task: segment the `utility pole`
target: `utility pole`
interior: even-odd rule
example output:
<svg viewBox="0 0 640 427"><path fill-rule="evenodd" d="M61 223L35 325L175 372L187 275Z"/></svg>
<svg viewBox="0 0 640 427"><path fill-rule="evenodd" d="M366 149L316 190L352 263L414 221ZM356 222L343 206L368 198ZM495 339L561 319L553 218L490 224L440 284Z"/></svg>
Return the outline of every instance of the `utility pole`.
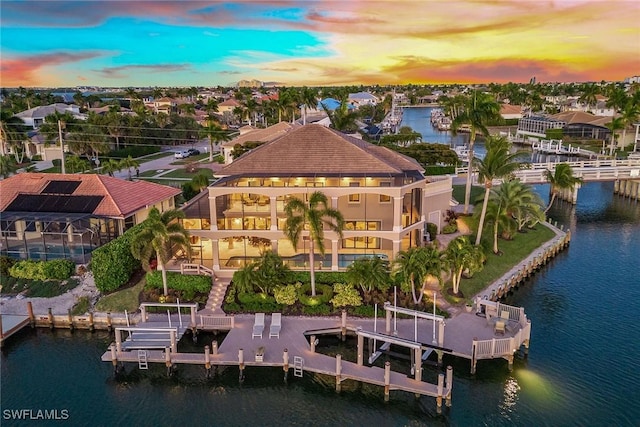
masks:
<svg viewBox="0 0 640 427"><path fill-rule="evenodd" d="M63 143L62 130L62 123L59 119L58 121L59 137L60 146L61 150L61 172L62 174L66 174L65 165L65 156Z"/></svg>

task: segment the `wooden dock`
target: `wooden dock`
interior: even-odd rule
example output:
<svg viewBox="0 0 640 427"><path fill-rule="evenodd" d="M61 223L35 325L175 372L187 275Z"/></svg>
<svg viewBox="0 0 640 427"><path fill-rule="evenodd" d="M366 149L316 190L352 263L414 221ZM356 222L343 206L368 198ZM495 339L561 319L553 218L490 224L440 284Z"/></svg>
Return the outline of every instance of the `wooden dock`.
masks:
<svg viewBox="0 0 640 427"><path fill-rule="evenodd" d="M0 347L2 347L5 339L16 333L26 326L31 323L29 316L24 315L0 314Z"/></svg>

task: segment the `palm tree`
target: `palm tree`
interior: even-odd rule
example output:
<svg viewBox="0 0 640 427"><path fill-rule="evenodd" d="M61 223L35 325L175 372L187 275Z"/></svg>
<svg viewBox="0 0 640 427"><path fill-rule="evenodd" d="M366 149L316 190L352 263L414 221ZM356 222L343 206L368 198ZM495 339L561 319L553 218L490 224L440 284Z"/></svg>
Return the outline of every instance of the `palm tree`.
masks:
<svg viewBox="0 0 640 427"><path fill-rule="evenodd" d="M357 117L356 113L349 111L346 96L340 99L340 105L335 110L331 111L326 107L324 103L321 103L321 106L328 116L331 123L331 127L341 132L351 132L357 129L356 121Z"/></svg>
<svg viewBox="0 0 640 427"><path fill-rule="evenodd" d="M616 146L616 135L617 131L624 129L625 125L621 117L614 117L610 122L605 125L611 131L611 135L609 155L612 156L615 150Z"/></svg>
<svg viewBox="0 0 640 427"><path fill-rule="evenodd" d="M636 122L640 116L640 106L634 103L629 101L623 107L620 111L620 117L623 127L622 132L622 144L625 145L626 135L626 131L628 126Z"/></svg>
<svg viewBox="0 0 640 427"><path fill-rule="evenodd" d="M516 160L523 152L510 153L511 144L505 137L497 136L493 136L486 139L486 147L487 151L483 160L473 159L473 163L478 167L478 179L480 183L484 182L485 192L478 228L475 245L479 245L481 240L483 229L486 211L493 180L506 177L522 167L522 163Z"/></svg>
<svg viewBox="0 0 640 427"><path fill-rule="evenodd" d="M553 174L550 170L545 171L545 178L550 184L551 199L547 207L544 212L546 213L552 206L558 194L562 190L573 190L576 185L584 182L581 178L574 176L573 171L570 165L566 163L560 163L556 165Z"/></svg>
<svg viewBox="0 0 640 427"><path fill-rule="evenodd" d="M223 142L231 140L229 133L225 131L215 122L209 121L208 125L201 131L202 135L208 138L209 142L209 162L213 162L213 157L214 145L218 146L217 145Z"/></svg>
<svg viewBox="0 0 640 427"><path fill-rule="evenodd" d="M467 99L463 109L452 121L451 129L454 136L463 124L467 124L470 126L469 155L469 159L474 159L474 145L478 131L488 137L487 123L501 120L499 104L489 95L476 91L471 97ZM464 214L468 214L470 199L472 170L470 169L467 175L465 197Z"/></svg>
<svg viewBox="0 0 640 427"><path fill-rule="evenodd" d="M492 189L490 199L496 200L500 200L504 206L506 213L516 221L518 231L522 231L525 226L531 227L540 221L544 221L545 217L543 209L543 202L530 185L524 184L517 179L505 181L496 189Z"/></svg>
<svg viewBox="0 0 640 427"><path fill-rule="evenodd" d="M359 286L365 294L376 288L384 288L389 280L388 264L377 256L373 258L358 258L347 268L346 275L348 283L354 286Z"/></svg>
<svg viewBox="0 0 640 427"><path fill-rule="evenodd" d="M306 123L307 108L315 109L317 106L317 90L312 89L305 86L301 90L301 100L303 108L303 125Z"/></svg>
<svg viewBox="0 0 640 427"><path fill-rule="evenodd" d="M117 172L121 171L122 167L121 163L120 162L110 158L108 159L107 159L101 163L101 173L106 174L107 174L112 177L113 177L115 172Z"/></svg>
<svg viewBox="0 0 640 427"><path fill-rule="evenodd" d="M599 87L593 83L583 85L582 89L582 93L578 100L586 105L587 109L591 109L589 107L597 105L597 96L600 92Z"/></svg>
<svg viewBox="0 0 640 427"><path fill-rule="evenodd" d="M462 275L465 270L469 270L469 272L475 272L481 270L484 260L484 254L481 247L472 245L467 236L459 236L452 240L448 245L444 253L444 260L450 271L452 283L452 293L457 296L462 296L460 292L460 283Z"/></svg>
<svg viewBox="0 0 640 427"><path fill-rule="evenodd" d="M83 159L78 156L68 156L65 160L66 166L66 170L73 174L77 172L82 172L90 168L89 162Z"/></svg>
<svg viewBox="0 0 640 427"><path fill-rule="evenodd" d="M154 206L149 212L149 216L142 224L142 228L136 235L132 242L131 251L134 258L140 260L144 269L150 272L150 259L155 255L158 267L161 271L163 284L164 295L168 296L168 290L165 266L172 256L172 251L180 248L186 251L190 254L189 234L180 221L185 215L183 211L174 209L166 211L161 214Z"/></svg>
<svg viewBox="0 0 640 427"><path fill-rule="evenodd" d="M135 159L134 160L130 154L128 157L121 160L119 164L121 168L127 169L128 173L128 178L131 182L132 176L132 168L139 168L140 164Z"/></svg>
<svg viewBox="0 0 640 427"><path fill-rule="evenodd" d="M441 283L441 273L444 267L441 254L434 245L430 245L423 247L414 247L398 253L394 262L396 269L394 273L401 276L404 289L410 288L414 303L418 304L421 302L427 282L426 278L430 275L436 277ZM420 287L419 291L416 291L416 286Z"/></svg>
<svg viewBox="0 0 640 427"><path fill-rule="evenodd" d="M308 203L295 197L291 198L285 205L286 222L284 228L284 234L296 249L301 236L304 230L308 229L310 246L309 251L309 259L312 296L316 296L315 285L314 246L317 246L320 253L324 255L325 251L324 240L324 225L339 235L341 239L344 226L344 219L341 213L337 210L330 208L328 204L328 199L324 193L316 191L309 196Z"/></svg>
<svg viewBox="0 0 640 427"><path fill-rule="evenodd" d="M13 174L17 170L17 166L14 160L11 156L7 155L0 155L0 175L3 179Z"/></svg>

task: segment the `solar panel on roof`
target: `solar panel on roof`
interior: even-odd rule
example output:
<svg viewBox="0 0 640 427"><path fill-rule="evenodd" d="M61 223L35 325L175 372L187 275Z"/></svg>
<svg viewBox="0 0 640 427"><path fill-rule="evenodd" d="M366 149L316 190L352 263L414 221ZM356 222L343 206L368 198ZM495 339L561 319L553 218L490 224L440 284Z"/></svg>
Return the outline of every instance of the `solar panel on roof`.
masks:
<svg viewBox="0 0 640 427"><path fill-rule="evenodd" d="M28 194L19 194L4 211L23 212L47 212L70 213L92 213L97 207L102 200L104 196L83 196L65 195L43 194L34 195Z"/></svg>
<svg viewBox="0 0 640 427"><path fill-rule="evenodd" d="M59 181L61 180L55 181L55 180L49 182L41 193L56 194L71 194L80 186L80 181Z"/></svg>

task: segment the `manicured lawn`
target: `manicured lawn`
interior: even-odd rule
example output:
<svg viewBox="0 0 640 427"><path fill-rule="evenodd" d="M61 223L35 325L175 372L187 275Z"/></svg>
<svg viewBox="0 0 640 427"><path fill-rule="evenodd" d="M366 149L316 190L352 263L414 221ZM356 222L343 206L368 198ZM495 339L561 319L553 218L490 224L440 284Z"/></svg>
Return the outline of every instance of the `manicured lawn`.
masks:
<svg viewBox="0 0 640 427"><path fill-rule="evenodd" d="M123 312L126 310L130 312L136 311L139 307L140 303L139 300L139 296L145 285L145 280L144 278L133 287L124 289L102 297L98 301L95 307L96 311L107 312Z"/></svg>
<svg viewBox="0 0 640 427"><path fill-rule="evenodd" d="M461 204L465 203L464 202L465 189L465 185L453 185L453 198ZM484 194L484 188L479 186L472 186L471 191L471 195L470 200L471 204L480 196Z"/></svg>
<svg viewBox="0 0 640 427"><path fill-rule="evenodd" d="M499 249L503 255L496 255L492 253L493 238L490 228L486 230L488 233L483 235L482 244L487 257L487 261L482 271L477 273L470 279L463 278L461 282L460 289L467 300L498 279L517 264L528 256L544 243L554 237L554 232L542 224L538 224L533 230L529 230L525 233L516 233L511 241L499 239L498 244ZM464 218L465 222L472 227L477 228L477 221L468 221L472 218ZM461 301L458 299L451 299L454 302Z"/></svg>
<svg viewBox="0 0 640 427"><path fill-rule="evenodd" d="M210 180L213 176L213 171L207 168L203 168L199 169L194 173L187 172L185 168L179 168L181 169L176 169L171 172L161 176L165 178L186 179L191 179L198 174L202 174L206 175Z"/></svg>
<svg viewBox="0 0 640 427"><path fill-rule="evenodd" d="M145 171L140 173L139 177L143 177L141 178L148 177L152 177L167 170L168 169L159 169L157 170L153 169L155 170L151 170Z"/></svg>

